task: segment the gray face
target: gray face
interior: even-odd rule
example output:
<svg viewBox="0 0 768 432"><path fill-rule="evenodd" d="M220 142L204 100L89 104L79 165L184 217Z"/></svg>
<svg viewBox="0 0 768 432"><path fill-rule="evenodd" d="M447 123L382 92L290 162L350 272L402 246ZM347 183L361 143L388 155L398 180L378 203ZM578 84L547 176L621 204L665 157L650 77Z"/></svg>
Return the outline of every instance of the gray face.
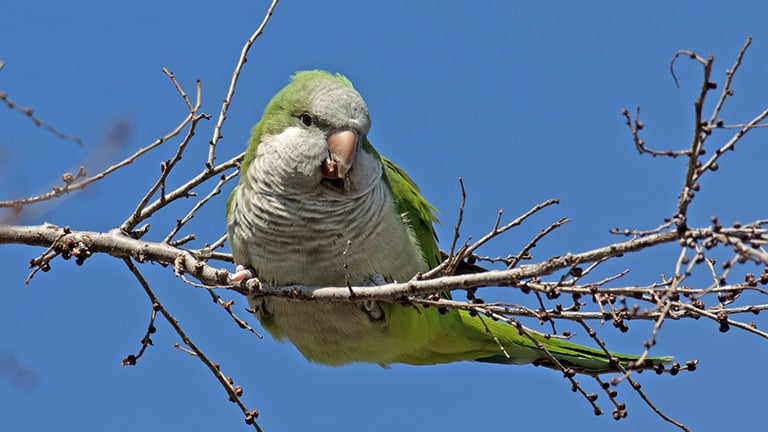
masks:
<svg viewBox="0 0 768 432"><path fill-rule="evenodd" d="M379 157L364 150L362 144L370 128L370 119L367 108L361 96L355 90L336 81L328 79L309 89L307 110L297 114L297 120L294 125L275 135L265 135L259 144L257 155L247 174L253 178L264 193L298 197L320 193L341 197L355 198L367 192L381 177L382 169ZM351 142L338 144L338 136L351 137Z"/></svg>

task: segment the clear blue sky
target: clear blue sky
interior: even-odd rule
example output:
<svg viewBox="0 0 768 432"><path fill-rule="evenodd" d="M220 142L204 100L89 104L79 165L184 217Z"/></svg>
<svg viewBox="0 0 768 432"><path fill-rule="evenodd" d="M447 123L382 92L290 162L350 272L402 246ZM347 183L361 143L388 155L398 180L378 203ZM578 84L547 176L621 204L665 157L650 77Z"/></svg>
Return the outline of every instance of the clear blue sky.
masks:
<svg viewBox="0 0 768 432"><path fill-rule="evenodd" d="M755 40L734 83L735 95L722 115L726 121L744 122L768 105L768 5L754 0L727 7L717 1L645 2L462 2L304 2L284 0L248 58L219 146L220 162L240 152L265 103L297 69L322 68L347 74L367 101L374 121L370 138L380 151L403 166L442 213L442 247L448 247L459 198L457 178L463 176L470 194L463 233L477 238L490 229L499 207L511 218L549 197L562 201L483 251L490 256L515 252L539 230L564 215L573 220L534 250L538 258L590 249L618 240L607 233L610 227L652 228L673 212L684 170L683 161L638 156L620 114L621 108L642 105L646 143L657 148L683 148L689 144L693 98L700 85L700 67L684 58L676 66L682 88L674 87L668 61L678 48L717 56L714 79L720 82L748 34ZM122 157L170 131L185 116L185 108L161 68L171 69L189 94L202 79L204 111L216 115L243 43L261 21L267 1L238 1L225 5L194 0L173 5L162 2L4 2L0 9L1 90L51 124L84 140L85 148L54 138L11 110L0 110L0 199L38 193L86 159L115 122L126 121L132 131ZM26 287L27 263L40 249L0 246L3 275L0 325L0 393L0 431L67 430L247 430L238 411L199 361L173 348L179 337L160 320L154 345L136 367L121 368L119 360L138 349L151 307L145 295L120 262L105 256L92 257L82 268L60 260ZM262 412L259 422L267 431L316 430L357 431L492 430L675 430L652 413L627 386L618 390L629 407L629 418L620 422L596 416L559 373L547 369L466 363L429 367L356 365L334 369L307 363L292 346L256 338L236 328L203 292L183 284L167 267L143 265L159 296L199 345L245 388L244 402ZM702 362L697 372L676 377L641 374L643 387L660 409L695 430L753 430L763 424L766 342L755 336L734 331L722 335L713 322L666 322L654 352ZM176 143L172 141L123 171L51 208L35 206L24 224L48 222L84 230L106 230L120 224L159 172L159 162L172 156ZM705 224L711 214L728 223L766 217L765 190L766 132L755 132L721 162L721 171L705 180L690 213L694 224ZM608 265L601 274L632 268L624 284L648 284L674 272L675 246ZM224 232L223 195L188 226L202 242L215 240ZM599 333L616 351L639 352L650 328L633 322L626 336L605 325ZM174 181L199 170L214 122L202 126ZM160 240L193 203L190 199L153 220L148 238ZM20 383L8 369L24 370Z"/></svg>

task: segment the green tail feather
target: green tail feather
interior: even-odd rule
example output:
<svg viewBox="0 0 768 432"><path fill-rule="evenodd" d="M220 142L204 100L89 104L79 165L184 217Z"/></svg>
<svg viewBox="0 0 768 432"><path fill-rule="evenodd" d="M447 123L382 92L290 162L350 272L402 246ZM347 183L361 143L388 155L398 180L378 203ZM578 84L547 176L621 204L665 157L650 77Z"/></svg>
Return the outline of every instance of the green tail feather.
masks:
<svg viewBox="0 0 768 432"><path fill-rule="evenodd" d="M537 334L532 336L540 342L564 368L569 368L579 372L594 374L598 373L619 372L616 364L612 363L604 351L558 339L548 339ZM634 365L640 356L611 352L612 356L616 359L623 368L636 370L641 369L653 369L661 365L668 364L673 360L673 356L652 356L646 357L641 365ZM479 358L475 361L502 364L519 364L519 359L509 358L501 353L489 357ZM533 361L534 365L547 367L560 370L540 349L544 357Z"/></svg>
<svg viewBox="0 0 768 432"><path fill-rule="evenodd" d="M625 368L640 369L650 369L672 361L672 357L664 356L647 357L641 366L633 364L640 356L614 353L609 356L602 350L573 343L562 339L550 338L532 330L525 329L527 334L522 333L517 327L482 316L471 316L467 311L459 310L441 311L437 308L416 308L382 303L389 318L389 334L399 341L398 354L379 363L383 364L400 363L423 365L461 361L475 361L505 364L534 364L560 370L541 347L551 354L562 366L581 373L596 374L618 371L617 364L612 361L611 357Z"/></svg>
<svg viewBox="0 0 768 432"><path fill-rule="evenodd" d="M566 340L547 337L537 332L526 329L528 333L550 353L563 367L572 369L578 372L594 374L598 373L619 372L616 362L625 368L636 370L641 369L653 369L661 365L669 363L674 359L670 356L652 356L646 357L641 365L634 365L639 356L611 352L612 359L601 349L593 348L573 343ZM489 330L494 333L503 345L507 345L503 341L508 340L512 345L512 350L519 354L520 350L536 350L537 358L529 363L556 369L560 369L527 335L523 334L516 328L503 323L485 320ZM523 360L530 360L530 356L519 357L508 352L509 357L500 352L494 355L476 359L476 361L504 364L518 364ZM467 315L463 320L474 318Z"/></svg>

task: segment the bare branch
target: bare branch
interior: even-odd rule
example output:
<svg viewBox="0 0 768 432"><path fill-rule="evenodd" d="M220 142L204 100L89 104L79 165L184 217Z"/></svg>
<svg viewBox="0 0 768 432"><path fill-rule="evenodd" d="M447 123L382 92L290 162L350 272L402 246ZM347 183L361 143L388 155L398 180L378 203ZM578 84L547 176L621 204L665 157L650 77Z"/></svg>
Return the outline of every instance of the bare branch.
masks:
<svg viewBox="0 0 768 432"><path fill-rule="evenodd" d="M36 196L6 201L0 201L0 208L4 207L9 208L21 206L43 201L58 197L76 190L80 190L93 183L100 180L121 168L130 164L143 155L157 147L180 133L185 126L195 118L191 113L175 128L170 132L149 145L136 151L133 155L97 174L72 183L67 183L62 187L55 187L53 191Z"/></svg>
<svg viewBox="0 0 768 432"><path fill-rule="evenodd" d="M36 126L40 127L61 139L77 143L81 147L83 147L83 142L79 137L62 133L57 129L41 120L41 119L33 115L34 111L32 108L24 108L18 105L10 99L5 91L0 91L0 101L2 101L10 108L22 114L33 122ZM4 64L0 62L0 68Z"/></svg>
<svg viewBox="0 0 768 432"><path fill-rule="evenodd" d="M249 50L256 40L263 32L272 15L279 0L272 0L270 5L261 23L257 29L246 42L242 49L240 56L235 66L227 93L223 101L219 116L214 128L213 136L210 143L208 158L206 165L210 168L214 167L215 153L215 147L218 141L222 137L221 129L226 118L227 112L233 96L241 70L247 60L247 55Z"/></svg>
<svg viewBox="0 0 768 432"><path fill-rule="evenodd" d="M161 303L143 276L130 258L126 257L123 261L142 287L152 303L153 309L159 311L194 355L206 366L224 388L228 395L230 401L236 403L245 416L247 424L253 425L256 430L261 432L262 430L255 419L258 415L258 411L248 409L242 401L240 397L243 391L242 387L234 385L231 378L224 375L221 370L220 365L209 360L206 354L193 342L182 328L177 319L173 317Z"/></svg>
<svg viewBox="0 0 768 432"><path fill-rule="evenodd" d="M744 55L751 44L752 39L750 35L746 40L743 46L739 51L732 67L726 71L726 79L719 99L714 109L713 110L708 123L711 125L715 124L726 99L728 97L733 95L733 90L731 87L732 80L741 64Z"/></svg>
<svg viewBox="0 0 768 432"><path fill-rule="evenodd" d="M194 135L197 125L200 120L209 118L206 114L197 115L201 105L201 95L202 91L200 81L197 82L197 91L196 104L192 106L186 94L176 80L173 73L164 68L163 71L171 80L187 106L191 117L190 127L186 135L180 144L173 158L161 164L161 174L156 183L151 187L139 202L136 208L129 218L121 225L121 229L126 232L130 231L142 221L142 211L157 190L162 188L161 200L164 199L164 189L166 178L174 167L180 160L184 151Z"/></svg>

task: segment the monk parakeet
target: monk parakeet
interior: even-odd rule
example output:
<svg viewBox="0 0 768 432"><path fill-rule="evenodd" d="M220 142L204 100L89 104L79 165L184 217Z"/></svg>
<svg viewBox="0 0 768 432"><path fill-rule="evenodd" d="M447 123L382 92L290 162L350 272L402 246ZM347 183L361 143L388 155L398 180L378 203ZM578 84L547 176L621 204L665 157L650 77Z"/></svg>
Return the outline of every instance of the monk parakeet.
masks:
<svg viewBox="0 0 768 432"><path fill-rule="evenodd" d="M367 105L345 76L316 70L300 72L269 102L260 121L254 127L240 171L240 179L227 204L227 233L235 262L265 283L274 286L297 284L308 286L364 286L380 281L405 281L441 262L434 229L435 208L422 197L417 186L403 170L377 152L367 138L371 123ZM308 360L329 365L363 362L424 365L469 360L509 364L537 363L553 367L546 354L514 327L487 318L483 320L464 311L381 302L317 303L271 297L251 300L251 306L264 328L278 339L291 341ZM603 351L535 334L536 339L564 366L593 374L615 369ZM625 364L636 357L614 354ZM671 358L651 358L648 367Z"/></svg>

